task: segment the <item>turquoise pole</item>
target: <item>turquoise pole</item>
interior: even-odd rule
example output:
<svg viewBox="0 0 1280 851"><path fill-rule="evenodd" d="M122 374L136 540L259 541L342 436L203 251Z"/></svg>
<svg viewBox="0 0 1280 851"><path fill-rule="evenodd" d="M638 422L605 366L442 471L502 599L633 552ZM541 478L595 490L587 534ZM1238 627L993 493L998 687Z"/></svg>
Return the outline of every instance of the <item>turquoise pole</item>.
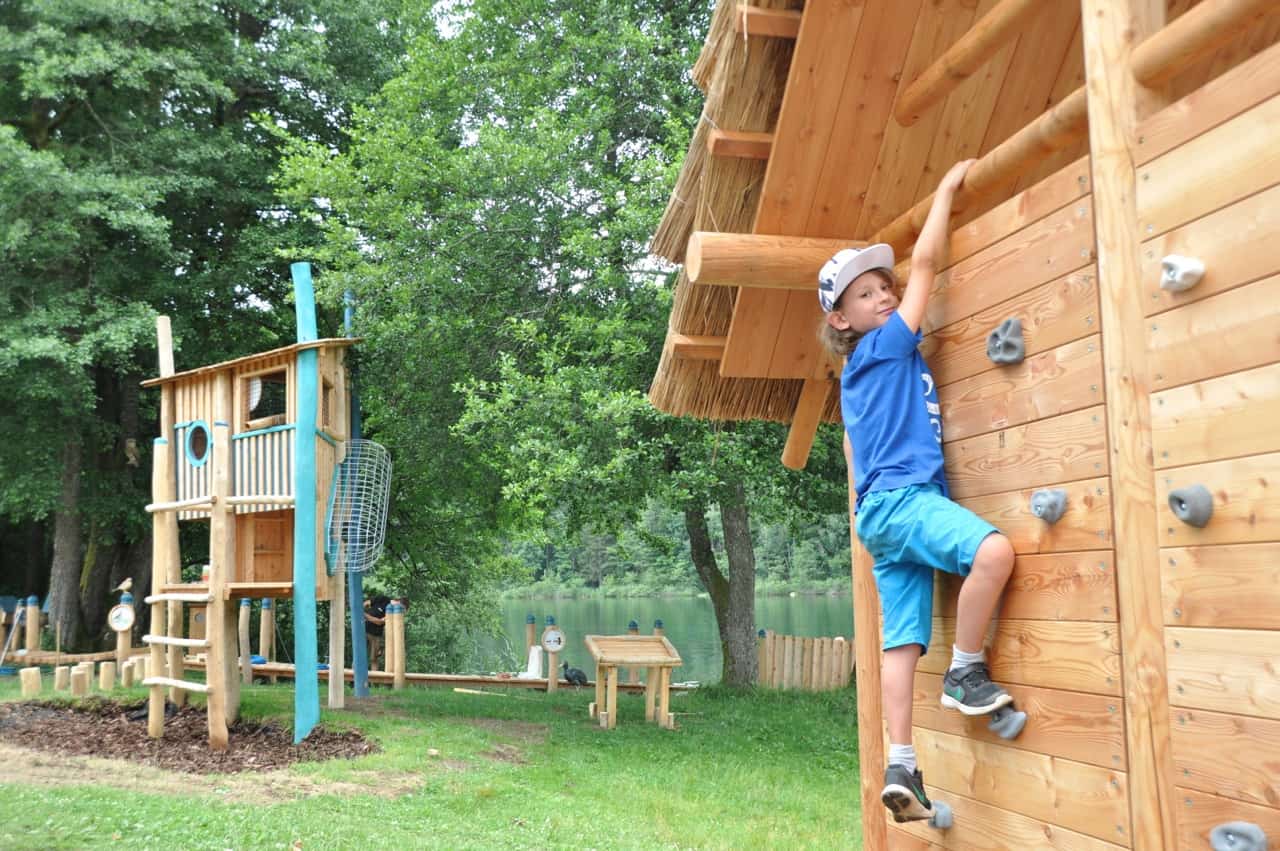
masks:
<svg viewBox="0 0 1280 851"><path fill-rule="evenodd" d="M295 435L294 472L294 568L293 572L295 687L294 743L300 743L319 721L319 702L316 609L316 552L317 530L316 423L319 400L318 351L309 348L297 354L297 427ZM298 343L309 342L318 339L310 263L293 263L291 269L295 292Z"/></svg>
<svg viewBox="0 0 1280 851"><path fill-rule="evenodd" d="M364 629L363 604L363 573L349 570L347 574L351 634L354 693L355 697L367 697L369 693L367 645ZM349 383L350 411L349 436L353 440L362 438L361 410L355 373L353 368ZM347 337L352 337L355 302L354 293L349 290L345 292L344 331Z"/></svg>

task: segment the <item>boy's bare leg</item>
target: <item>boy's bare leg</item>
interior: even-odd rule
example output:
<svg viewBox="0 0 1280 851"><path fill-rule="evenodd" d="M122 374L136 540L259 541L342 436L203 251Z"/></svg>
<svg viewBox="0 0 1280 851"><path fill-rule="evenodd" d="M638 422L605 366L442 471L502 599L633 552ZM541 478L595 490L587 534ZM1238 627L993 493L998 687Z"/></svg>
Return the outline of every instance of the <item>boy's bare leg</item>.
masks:
<svg viewBox="0 0 1280 851"><path fill-rule="evenodd" d="M883 706L891 744L908 745L912 740L911 733L914 679L916 667L921 654L921 646L917 644L907 644L884 651L882 665L882 692Z"/></svg>
<svg viewBox="0 0 1280 851"><path fill-rule="evenodd" d="M1001 595L1011 574L1014 562L1014 551L1007 537L995 532L985 538L976 553L970 574L963 582L958 601L955 644L959 650L972 653L982 651L989 624Z"/></svg>

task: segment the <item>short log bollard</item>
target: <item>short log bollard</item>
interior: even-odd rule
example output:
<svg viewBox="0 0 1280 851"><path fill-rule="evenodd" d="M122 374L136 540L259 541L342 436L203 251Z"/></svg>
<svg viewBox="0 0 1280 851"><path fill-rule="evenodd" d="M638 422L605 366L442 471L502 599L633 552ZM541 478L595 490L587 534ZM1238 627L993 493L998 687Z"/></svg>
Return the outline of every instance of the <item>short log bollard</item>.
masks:
<svg viewBox="0 0 1280 851"><path fill-rule="evenodd" d="M75 697L84 697L88 695L90 678L89 673L82 668L78 667L71 672L70 679L71 694Z"/></svg>
<svg viewBox="0 0 1280 851"><path fill-rule="evenodd" d="M24 698L30 698L37 697L41 694L42 686L41 669L37 666L20 669L21 695Z"/></svg>
<svg viewBox="0 0 1280 851"><path fill-rule="evenodd" d="M111 661L107 661L100 664L99 671L98 684L101 691L110 691L115 688L116 674L116 663Z"/></svg>
<svg viewBox="0 0 1280 851"><path fill-rule="evenodd" d="M70 685L70 678L71 668L68 666L57 666L54 670L54 677L53 690L57 692L69 690Z"/></svg>
<svg viewBox="0 0 1280 851"><path fill-rule="evenodd" d="M662 728L675 729L674 717L669 710L671 669L682 664L682 659L664 635L645 636L628 634L613 636L586 635L584 641L596 664L596 700L589 705L589 716L598 718L601 728L612 729L617 725L617 691L619 667L643 667L647 669L645 697L647 721L656 721Z"/></svg>

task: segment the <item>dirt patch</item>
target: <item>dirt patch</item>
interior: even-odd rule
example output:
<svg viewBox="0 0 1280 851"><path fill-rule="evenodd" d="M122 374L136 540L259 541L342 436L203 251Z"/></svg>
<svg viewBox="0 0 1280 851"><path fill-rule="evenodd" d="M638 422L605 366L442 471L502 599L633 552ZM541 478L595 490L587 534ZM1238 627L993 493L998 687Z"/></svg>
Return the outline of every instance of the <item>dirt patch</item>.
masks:
<svg viewBox="0 0 1280 851"><path fill-rule="evenodd" d="M0 703L0 742L58 754L122 759L170 770L199 774L230 774L247 771L264 772L298 762L357 757L376 752L379 748L355 731L333 731L318 726L301 744L294 746L290 730L276 724L239 720L229 729L229 747L224 753L209 750L206 710L192 706L170 709L160 740L147 737L146 701L127 704L93 698L75 705L48 702Z"/></svg>

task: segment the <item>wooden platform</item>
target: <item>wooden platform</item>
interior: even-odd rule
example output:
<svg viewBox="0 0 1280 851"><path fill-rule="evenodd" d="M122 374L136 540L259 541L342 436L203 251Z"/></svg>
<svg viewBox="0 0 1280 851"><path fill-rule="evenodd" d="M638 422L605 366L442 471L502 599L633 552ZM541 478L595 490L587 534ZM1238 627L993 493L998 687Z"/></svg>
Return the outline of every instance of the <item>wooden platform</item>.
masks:
<svg viewBox="0 0 1280 851"><path fill-rule="evenodd" d="M293 594L293 582L227 582L225 588L224 599L290 598ZM181 584L164 584L159 591L163 593L186 593L199 594L208 592L208 585L204 583L183 583Z"/></svg>

